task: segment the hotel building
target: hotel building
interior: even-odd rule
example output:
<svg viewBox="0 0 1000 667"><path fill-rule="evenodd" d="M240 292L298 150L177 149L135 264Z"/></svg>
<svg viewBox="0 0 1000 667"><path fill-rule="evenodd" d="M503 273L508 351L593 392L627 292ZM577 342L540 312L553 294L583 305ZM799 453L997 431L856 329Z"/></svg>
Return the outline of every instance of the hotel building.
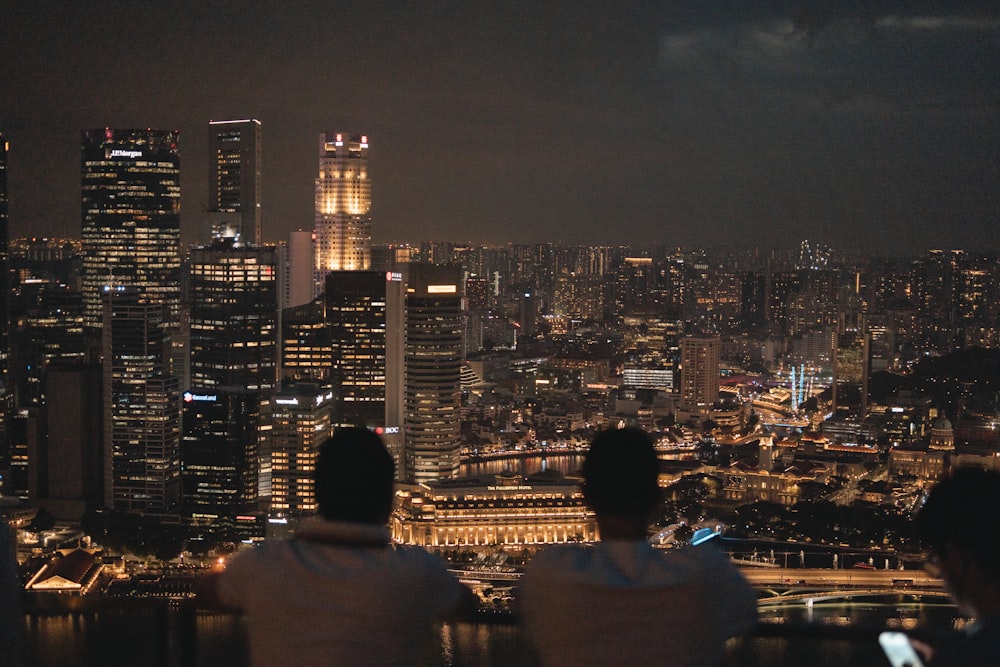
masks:
<svg viewBox="0 0 1000 667"><path fill-rule="evenodd" d="M578 483L548 471L526 477L516 474L503 474L454 479L401 487L397 491L396 505L389 521L393 542L427 547L526 546L572 542L591 542L599 539L594 513L587 508Z"/></svg>

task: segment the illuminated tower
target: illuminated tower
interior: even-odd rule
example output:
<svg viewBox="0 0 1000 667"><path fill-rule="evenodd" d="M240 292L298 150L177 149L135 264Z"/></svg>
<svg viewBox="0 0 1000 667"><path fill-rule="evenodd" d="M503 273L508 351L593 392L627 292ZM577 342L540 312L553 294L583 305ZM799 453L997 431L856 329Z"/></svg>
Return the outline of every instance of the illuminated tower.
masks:
<svg viewBox="0 0 1000 667"><path fill-rule="evenodd" d="M0 391L10 388L10 334L9 330L10 322L11 294L12 283L9 268L8 207L7 176L7 156L9 148L9 144L2 131L0 134Z"/></svg>
<svg viewBox="0 0 1000 667"><path fill-rule="evenodd" d="M170 342L164 320L165 304L146 300L135 289L119 288L104 293L103 373L105 506L120 511L162 514L176 512L180 493L180 470L179 391L177 378L168 374Z"/></svg>
<svg viewBox="0 0 1000 667"><path fill-rule="evenodd" d="M190 269L191 315L191 385L199 390L228 386L246 387L267 396L275 386L277 359L277 276L276 254L273 248L249 247L233 247L230 241L221 241L209 247L194 249L191 254Z"/></svg>
<svg viewBox="0 0 1000 667"><path fill-rule="evenodd" d="M460 378L462 362L463 300L460 289L461 269L458 265L411 264L407 284L405 338L405 437L407 478L418 483L456 476L459 468Z"/></svg>
<svg viewBox="0 0 1000 667"><path fill-rule="evenodd" d="M325 286L326 320L332 339L332 379L335 395L334 421L336 426L362 425L374 429L382 435L397 464L397 472L402 471L402 431L403 411L402 394L403 372L403 277L400 273L368 271L335 271L327 275Z"/></svg>
<svg viewBox="0 0 1000 667"><path fill-rule="evenodd" d="M271 440L271 512L298 514L316 511L317 506L315 494L314 473L319 447L332 433L331 423L332 393L320 389L318 385L310 383L299 383L284 389L275 396Z"/></svg>
<svg viewBox="0 0 1000 667"><path fill-rule="evenodd" d="M234 238L218 240L210 247L192 250L190 266L190 308L191 388L184 395L184 433L182 449L185 514L197 521L214 521L221 518L231 518L256 511L261 448L266 431L271 394L276 384L277 350L277 268L274 248L234 247Z"/></svg>
<svg viewBox="0 0 1000 667"><path fill-rule="evenodd" d="M714 337L687 336L681 339L680 347L681 361L681 395L682 403L689 406L703 406L708 410L719 397L720 338Z"/></svg>
<svg viewBox="0 0 1000 667"><path fill-rule="evenodd" d="M342 133L322 133L319 138L319 175L316 181L315 200L315 231L316 237L315 268L320 277L333 270L368 270L371 262L371 188L367 170L368 136Z"/></svg>
<svg viewBox="0 0 1000 667"><path fill-rule="evenodd" d="M125 287L138 289L147 300L155 300L167 304L170 323L179 320L180 282L180 173L176 131L121 129L107 129L84 131L82 145L82 236L83 258L81 270L85 327L92 331L100 329L102 312L101 295L105 290Z"/></svg>
<svg viewBox="0 0 1000 667"><path fill-rule="evenodd" d="M261 176L260 158L261 154L261 123L257 119L211 121L209 139L210 146L209 205L213 238L229 237L236 238L239 245L257 245L262 243L260 190Z"/></svg>

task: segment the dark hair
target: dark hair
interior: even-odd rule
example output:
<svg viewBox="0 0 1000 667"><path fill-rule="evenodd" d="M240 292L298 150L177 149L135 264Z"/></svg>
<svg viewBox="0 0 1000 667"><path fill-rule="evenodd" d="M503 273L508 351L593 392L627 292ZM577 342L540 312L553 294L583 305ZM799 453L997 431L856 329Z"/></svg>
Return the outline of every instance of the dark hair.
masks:
<svg viewBox="0 0 1000 667"><path fill-rule="evenodd" d="M996 556L1000 551L1000 532L996 525L1000 517L1000 473L977 468L964 467L956 469L932 489L916 518L916 533L923 546L941 554L953 549L968 555L981 566L984 572L993 572L993 579L1000 577L1000 568L996 562Z"/></svg>
<svg viewBox="0 0 1000 667"><path fill-rule="evenodd" d="M588 504L598 515L610 515L624 517L647 517L655 508L661 497L658 484L659 464L652 440L648 434L637 428L608 429L596 435L584 460L583 469L584 480L583 491Z"/></svg>
<svg viewBox="0 0 1000 667"><path fill-rule="evenodd" d="M320 515L327 519L343 521L386 524L392 508L393 494L394 462L379 436L364 427L338 428L330 438L321 444L315 472L315 489Z"/></svg>

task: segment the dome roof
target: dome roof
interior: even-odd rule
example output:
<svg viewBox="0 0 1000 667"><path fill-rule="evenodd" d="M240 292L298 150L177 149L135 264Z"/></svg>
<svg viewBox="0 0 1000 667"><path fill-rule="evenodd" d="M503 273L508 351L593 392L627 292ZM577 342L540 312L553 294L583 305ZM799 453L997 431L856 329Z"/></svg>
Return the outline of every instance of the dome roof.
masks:
<svg viewBox="0 0 1000 667"><path fill-rule="evenodd" d="M949 419L945 416L941 415L934 420L932 424L932 429L937 430L945 430L949 431L954 429Z"/></svg>

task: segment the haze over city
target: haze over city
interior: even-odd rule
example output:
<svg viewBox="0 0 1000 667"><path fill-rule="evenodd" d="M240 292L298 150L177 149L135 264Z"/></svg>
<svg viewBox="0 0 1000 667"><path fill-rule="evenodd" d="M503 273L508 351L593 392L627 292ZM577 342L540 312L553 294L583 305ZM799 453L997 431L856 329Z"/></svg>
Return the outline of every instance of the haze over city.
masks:
<svg viewBox="0 0 1000 667"><path fill-rule="evenodd" d="M317 135L325 130L363 132L370 136L375 241L563 242L791 246L803 238L875 252L921 252L929 248L996 249L1000 200L1000 9L992 2L872 2L857 10L852 3L758 2L501 3L451 2L400 4L351 2L65 3L7 3L0 21L0 125L10 142L10 236L80 234L80 130L98 127L148 127L180 130L183 233L191 244L206 239L208 120L254 117L263 123L263 224L265 241L284 240L289 230L313 227Z"/></svg>

